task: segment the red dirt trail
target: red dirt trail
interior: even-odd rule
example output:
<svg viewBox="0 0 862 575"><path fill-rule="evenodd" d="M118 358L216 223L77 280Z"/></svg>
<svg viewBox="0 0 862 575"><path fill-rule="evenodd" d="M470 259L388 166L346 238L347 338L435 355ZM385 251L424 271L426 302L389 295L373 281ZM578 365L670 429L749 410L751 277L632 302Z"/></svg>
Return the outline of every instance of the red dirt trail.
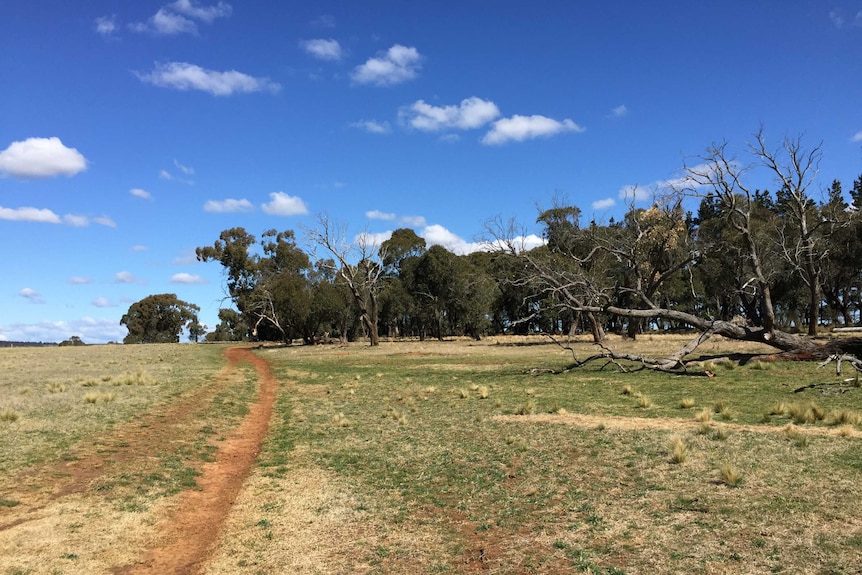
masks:
<svg viewBox="0 0 862 575"><path fill-rule="evenodd" d="M182 492L171 514L156 530L162 534L160 545L146 552L138 564L112 569L118 575L164 575L197 573L204 565L232 506L237 497L267 434L277 392L277 384L267 361L253 354L250 349L238 347L226 350L226 356L232 366L246 361L255 367L259 381L259 396L238 428L221 446L214 462L206 464L201 470L202 474L197 481L199 489Z"/></svg>

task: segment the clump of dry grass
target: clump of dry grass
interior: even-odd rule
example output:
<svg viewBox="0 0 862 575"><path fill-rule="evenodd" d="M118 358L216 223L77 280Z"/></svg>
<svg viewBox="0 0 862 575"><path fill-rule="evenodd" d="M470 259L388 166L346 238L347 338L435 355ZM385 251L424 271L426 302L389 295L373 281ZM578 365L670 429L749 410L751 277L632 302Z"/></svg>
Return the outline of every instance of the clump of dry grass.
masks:
<svg viewBox="0 0 862 575"><path fill-rule="evenodd" d="M634 392L633 389L631 385L625 385L622 389L620 393L623 395L628 396L632 396Z"/></svg>
<svg viewBox="0 0 862 575"><path fill-rule="evenodd" d="M484 386L477 386L477 387L476 391L480 399L486 399L489 397L490 391L488 387L483 385Z"/></svg>
<svg viewBox="0 0 862 575"><path fill-rule="evenodd" d="M347 419L343 413L340 412L334 416L333 416L332 420L334 425L339 428L348 427L351 425L351 422Z"/></svg>
<svg viewBox="0 0 862 575"><path fill-rule="evenodd" d="M788 415L789 411L788 405L784 402L779 402L773 406L768 415L774 415L782 417Z"/></svg>
<svg viewBox="0 0 862 575"><path fill-rule="evenodd" d="M826 411L814 402L806 402L808 403L794 404L788 408L788 414L794 423L798 425L807 424L812 424L824 419L826 416Z"/></svg>
<svg viewBox="0 0 862 575"><path fill-rule="evenodd" d="M839 436L844 437L855 437L856 433L852 426L848 425L843 425L838 428L838 432Z"/></svg>
<svg viewBox="0 0 862 575"><path fill-rule="evenodd" d="M530 415L535 414L536 410L536 405L535 401L531 398L524 403L520 405L516 411L516 415Z"/></svg>
<svg viewBox="0 0 862 575"><path fill-rule="evenodd" d="M91 378L87 379L80 380L80 385L83 387L95 387L99 385L99 381L95 379Z"/></svg>
<svg viewBox="0 0 862 575"><path fill-rule="evenodd" d="M461 388L456 391L461 399L465 399L469 398L470 394L468 390L465 388Z"/></svg>
<svg viewBox="0 0 862 575"><path fill-rule="evenodd" d="M85 402L92 404L105 403L109 403L115 400L115 393L101 393L91 392L84 395Z"/></svg>
<svg viewBox="0 0 862 575"><path fill-rule="evenodd" d="M829 413L825 421L826 424L832 426L859 426L862 422L862 413L850 410L837 410Z"/></svg>
<svg viewBox="0 0 862 575"><path fill-rule="evenodd" d="M645 395L638 393L636 396L636 404L638 408L645 409L651 408L653 405L651 398Z"/></svg>
<svg viewBox="0 0 862 575"><path fill-rule="evenodd" d="M712 434L712 438L719 441L724 441L729 437L730 433L727 427L721 425L717 425L714 429Z"/></svg>
<svg viewBox="0 0 862 575"><path fill-rule="evenodd" d="M718 468L719 476L719 481L723 484L729 487L737 487L741 485L744 475L740 469L734 464L730 462L725 462Z"/></svg>
<svg viewBox="0 0 862 575"><path fill-rule="evenodd" d="M535 395L535 393L536 393L534 388L527 388L525 391L526 394L531 397Z"/></svg>
<svg viewBox="0 0 862 575"><path fill-rule="evenodd" d="M11 423L16 421L21 417L18 413L11 409L6 409L0 411L0 422L4 422Z"/></svg>
<svg viewBox="0 0 862 575"><path fill-rule="evenodd" d="M696 404L695 398L690 397L685 397L680 400L679 405L680 409L689 409L693 408Z"/></svg>
<svg viewBox="0 0 862 575"><path fill-rule="evenodd" d="M708 422L712 420L712 410L708 408L704 408L704 409L695 415L695 420L701 422Z"/></svg>
<svg viewBox="0 0 862 575"><path fill-rule="evenodd" d="M688 455L688 449L686 445L678 435L671 438L669 447L670 451L670 459L671 463L678 464L684 463L687 459Z"/></svg>
<svg viewBox="0 0 862 575"><path fill-rule="evenodd" d="M66 386L61 383L53 382L47 385L48 392L52 394L61 393L66 391Z"/></svg>

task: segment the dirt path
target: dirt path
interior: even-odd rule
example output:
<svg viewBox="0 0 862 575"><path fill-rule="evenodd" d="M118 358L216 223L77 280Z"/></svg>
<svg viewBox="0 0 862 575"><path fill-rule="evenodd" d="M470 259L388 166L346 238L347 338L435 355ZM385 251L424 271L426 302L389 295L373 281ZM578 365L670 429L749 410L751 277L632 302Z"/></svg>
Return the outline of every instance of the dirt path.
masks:
<svg viewBox="0 0 862 575"><path fill-rule="evenodd" d="M238 428L221 446L214 462L205 465L197 482L200 489L182 493L169 517L156 528L163 536L159 546L147 552L141 563L116 569L114 573L125 575L154 575L187 574L199 572L207 558L212 544L216 541L223 523L237 497L267 434L277 392L277 383L267 362L255 355L247 348L231 348L225 352L232 365L246 361L255 367L259 381L259 396Z"/></svg>

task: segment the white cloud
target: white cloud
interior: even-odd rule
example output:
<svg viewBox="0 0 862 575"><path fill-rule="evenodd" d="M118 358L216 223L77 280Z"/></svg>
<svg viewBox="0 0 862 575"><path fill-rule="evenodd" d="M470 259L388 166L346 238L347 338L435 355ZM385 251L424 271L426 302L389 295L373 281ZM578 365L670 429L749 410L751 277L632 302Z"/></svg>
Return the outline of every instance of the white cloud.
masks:
<svg viewBox="0 0 862 575"><path fill-rule="evenodd" d="M178 0L167 6L171 9L175 11L205 22L210 23L218 18L231 16L232 11L231 5L221 0L217 4L210 6L199 6L195 0Z"/></svg>
<svg viewBox="0 0 862 575"><path fill-rule="evenodd" d="M495 121L492 128L482 139L482 143L489 145L499 145L511 141L521 141L543 137L548 137L565 132L583 132L585 129L569 119L561 121L539 115L525 116L515 115L509 118L505 118Z"/></svg>
<svg viewBox="0 0 862 575"><path fill-rule="evenodd" d="M254 206L248 199L226 199L224 200L210 200L205 203L203 207L204 211L211 213L229 213L254 211Z"/></svg>
<svg viewBox="0 0 862 575"><path fill-rule="evenodd" d="M127 329L119 324L119 318L99 319L85 317L71 322L61 321L46 321L34 324L0 324L0 340L10 341L51 342L58 342L68 339L75 334L88 343L106 343L110 341L121 341L127 333Z"/></svg>
<svg viewBox="0 0 862 575"><path fill-rule="evenodd" d="M411 127L425 131L437 131L447 129L459 129L464 130L478 128L496 119L500 114L499 109L494 102L476 97L463 99L460 104L440 107L428 104L423 100L419 100L407 108L401 110L400 115Z"/></svg>
<svg viewBox="0 0 862 575"><path fill-rule="evenodd" d="M173 179L173 176L166 170L162 169L159 173L159 178L162 179L167 180L169 181Z"/></svg>
<svg viewBox="0 0 862 575"><path fill-rule="evenodd" d="M617 202L612 198L608 198L594 201L591 205L594 210L602 210L610 208L614 206Z"/></svg>
<svg viewBox="0 0 862 575"><path fill-rule="evenodd" d="M142 245L135 245L130 248L130 251L135 252L144 252L149 250L150 249L146 246Z"/></svg>
<svg viewBox="0 0 862 575"><path fill-rule="evenodd" d="M227 96L237 93L248 93L265 91L278 92L282 86L266 78L258 78L233 70L223 72L205 69L193 64L182 62L169 62L167 63L156 63L153 72L147 74L135 73L141 81L157 86L176 89L181 91L194 90L204 91L216 96Z"/></svg>
<svg viewBox="0 0 862 575"><path fill-rule="evenodd" d="M114 279L115 283L126 284L143 283L135 277L131 272L126 271L122 271L115 274Z"/></svg>
<svg viewBox="0 0 862 575"><path fill-rule="evenodd" d="M426 219L422 216L403 216L399 219L401 223L412 228L421 228L427 225Z"/></svg>
<svg viewBox="0 0 862 575"><path fill-rule="evenodd" d="M84 285L92 283L92 279L80 276L73 276L75 277L70 277L67 281L68 284L73 285Z"/></svg>
<svg viewBox="0 0 862 575"><path fill-rule="evenodd" d="M96 307L103 308L114 307L116 306L105 297L97 297L92 301L92 305Z"/></svg>
<svg viewBox="0 0 862 575"><path fill-rule="evenodd" d="M99 17L95 19L95 26L96 32L103 36L108 37L112 36L116 32L117 28L116 15L112 15L108 16Z"/></svg>
<svg viewBox="0 0 862 575"><path fill-rule="evenodd" d="M45 302L39 292L31 288L27 287L19 290L19 296L27 300L33 304L44 304Z"/></svg>
<svg viewBox="0 0 862 575"><path fill-rule="evenodd" d="M194 168L186 166L182 164L175 159L174 160L174 164L183 174L190 175L194 175L195 171Z"/></svg>
<svg viewBox="0 0 862 575"><path fill-rule="evenodd" d="M66 147L58 137L42 138L36 137L14 142L0 153L0 175L5 173L16 177L29 178L43 178L63 175L72 176L87 169L87 160L77 149Z"/></svg>
<svg viewBox="0 0 862 575"><path fill-rule="evenodd" d="M170 283L175 284L193 285L204 284L208 283L206 279L199 275L196 275L183 272L175 274L170 278Z"/></svg>
<svg viewBox="0 0 862 575"><path fill-rule="evenodd" d="M33 222L59 224L63 220L55 213L48 209L39 209L32 207L24 207L15 209L0 207L0 220Z"/></svg>
<svg viewBox="0 0 862 575"><path fill-rule="evenodd" d="M625 105L621 105L611 109L611 115L618 118L627 115L628 111L627 107Z"/></svg>
<svg viewBox="0 0 862 575"><path fill-rule="evenodd" d="M390 133L391 129L389 122L379 122L371 120L360 120L362 121L351 123L350 126L352 127L361 129L370 133L381 134Z"/></svg>
<svg viewBox="0 0 862 575"><path fill-rule="evenodd" d="M91 221L86 216L70 214L65 214L62 220L67 224L74 227L87 227Z"/></svg>
<svg viewBox="0 0 862 575"><path fill-rule="evenodd" d="M650 189L645 187L634 185L626 185L621 188L618 193L619 200L620 199L627 202L632 200L637 201L649 201L652 197L652 193Z"/></svg>
<svg viewBox="0 0 862 575"><path fill-rule="evenodd" d="M369 219L381 220L390 221L395 219L396 215L392 213L388 213L377 210L371 210L365 212L365 216Z"/></svg>
<svg viewBox="0 0 862 575"><path fill-rule="evenodd" d="M858 142L862 142L862 131L857 131L859 132L855 133L851 139L851 142L855 143Z"/></svg>
<svg viewBox="0 0 862 575"><path fill-rule="evenodd" d="M129 191L130 195L143 199L152 199L151 193L143 189L135 188Z"/></svg>
<svg viewBox="0 0 862 575"><path fill-rule="evenodd" d="M843 17L837 10L833 10L829 12L829 16L830 20L836 28L842 28L844 23Z"/></svg>
<svg viewBox="0 0 862 575"><path fill-rule="evenodd" d="M365 246L366 248L379 247L384 242L391 238L391 231L377 233L363 232L354 237L354 243L359 246Z"/></svg>
<svg viewBox="0 0 862 575"><path fill-rule="evenodd" d="M416 48L395 44L384 53L375 58L371 58L364 63L354 69L352 76L354 82L362 84L373 84L381 86L398 84L415 78L421 66L421 56Z"/></svg>
<svg viewBox="0 0 862 575"><path fill-rule="evenodd" d="M267 214L285 216L306 214L308 211L306 206L302 199L298 197L291 196L283 192L275 192L269 194L271 202L262 205L261 208Z"/></svg>
<svg viewBox="0 0 862 575"><path fill-rule="evenodd" d="M341 46L337 40L331 39L313 39L300 41L299 46L306 52L317 59L327 61L338 61L342 59L343 55L343 51Z"/></svg>
<svg viewBox="0 0 862 575"><path fill-rule="evenodd" d="M210 6L200 6L195 0L177 0L177 1L162 7L151 17L145 22L132 23L128 26L133 32L150 33L160 35L173 35L185 33L192 34L197 34L198 30L196 20L211 24L216 18L229 16L232 12L232 7L224 1Z"/></svg>
<svg viewBox="0 0 862 575"><path fill-rule="evenodd" d="M116 228L117 226L116 222L107 216L101 216L93 219L94 222L107 227Z"/></svg>
<svg viewBox="0 0 862 575"><path fill-rule="evenodd" d="M453 253L459 255L464 255L478 251L487 251L490 247L486 242L468 242L461 238L444 227L436 224L433 224L426 227L418 234L424 238L429 245L441 245Z"/></svg>

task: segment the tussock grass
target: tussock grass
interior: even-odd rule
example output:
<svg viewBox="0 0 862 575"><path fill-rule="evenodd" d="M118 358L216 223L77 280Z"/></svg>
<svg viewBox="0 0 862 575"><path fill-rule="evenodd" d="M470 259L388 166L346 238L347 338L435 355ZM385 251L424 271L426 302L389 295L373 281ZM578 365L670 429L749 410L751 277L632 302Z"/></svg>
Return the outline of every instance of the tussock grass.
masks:
<svg viewBox="0 0 862 575"><path fill-rule="evenodd" d="M692 397L685 397L680 400L679 405L680 409L690 409L696 406L696 400Z"/></svg>
<svg viewBox="0 0 862 575"><path fill-rule="evenodd" d="M688 447L678 435L671 438L669 446L670 452L670 459L671 463L678 464L684 463L688 457Z"/></svg>
<svg viewBox="0 0 862 575"><path fill-rule="evenodd" d="M651 398L645 395L641 394L636 394L636 406L641 409L648 409L654 406Z"/></svg>
<svg viewBox="0 0 862 575"><path fill-rule="evenodd" d="M63 383L53 382L47 385L48 392L54 394L58 393L62 393L66 391L66 387Z"/></svg>
<svg viewBox="0 0 862 575"><path fill-rule="evenodd" d="M841 426L845 425L850 426L857 426L862 425L862 413L851 410L842 409L838 410L830 411L825 419L825 424L832 426Z"/></svg>
<svg viewBox="0 0 862 575"><path fill-rule="evenodd" d="M490 396L490 391L488 386L483 385L481 386L477 386L476 392L477 392L479 398L482 399L486 399Z"/></svg>
<svg viewBox="0 0 862 575"><path fill-rule="evenodd" d="M705 408L701 411L695 415L695 420L699 422L709 422L712 420L713 410L709 408Z"/></svg>
<svg viewBox="0 0 862 575"><path fill-rule="evenodd" d="M15 411L11 409L4 409L0 411L0 422L9 423L16 422L21 416Z"/></svg>
<svg viewBox="0 0 862 575"><path fill-rule="evenodd" d="M628 396L632 396L634 393L632 386L627 384L623 387L621 391L620 390L621 395Z"/></svg>
<svg viewBox="0 0 862 575"><path fill-rule="evenodd" d="M734 463L726 462L720 465L718 470L719 476L719 481L723 484L729 487L738 487L742 484L744 477L743 473Z"/></svg>

